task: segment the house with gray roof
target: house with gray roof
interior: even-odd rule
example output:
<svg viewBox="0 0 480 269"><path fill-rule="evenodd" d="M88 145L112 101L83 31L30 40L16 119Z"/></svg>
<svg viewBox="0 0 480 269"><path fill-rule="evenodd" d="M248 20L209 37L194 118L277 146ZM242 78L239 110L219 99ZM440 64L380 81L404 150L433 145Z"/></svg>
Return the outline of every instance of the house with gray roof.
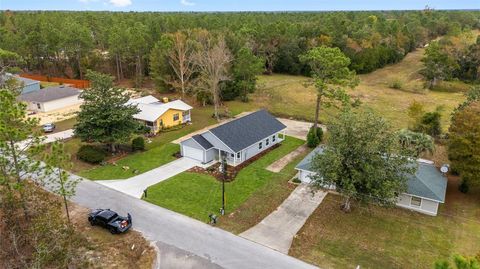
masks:
<svg viewBox="0 0 480 269"><path fill-rule="evenodd" d="M400 207L405 208L429 215L436 216L438 211L439 204L444 203L446 194L447 184L447 178L434 166L433 162L422 160L417 161L418 168L415 174L409 176L407 183L407 191L399 195L396 205ZM310 183L312 178L316 173L312 168L312 161L316 155L323 153L323 147L318 147L308 154L295 168L299 171L298 178L303 182ZM335 186L326 186L327 189L335 189Z"/></svg>
<svg viewBox="0 0 480 269"><path fill-rule="evenodd" d="M20 95L17 100L27 103L27 109L31 111L40 112L47 112L75 105L82 103L82 101L79 97L81 90L76 88L62 85L54 87L50 87L42 89L25 94Z"/></svg>
<svg viewBox="0 0 480 269"><path fill-rule="evenodd" d="M14 79L17 83L21 94L26 94L37 91L41 90L40 81L35 80L21 77L17 75L9 74L11 73L6 73L4 79L5 80L10 79Z"/></svg>
<svg viewBox="0 0 480 269"><path fill-rule="evenodd" d="M234 166L238 165L278 143L284 140L286 126L265 110L260 110L213 128L201 134L195 135L188 139L181 142L181 152L182 156L200 161L203 163L208 163L215 160L219 160L221 156L225 156L228 164Z"/></svg>

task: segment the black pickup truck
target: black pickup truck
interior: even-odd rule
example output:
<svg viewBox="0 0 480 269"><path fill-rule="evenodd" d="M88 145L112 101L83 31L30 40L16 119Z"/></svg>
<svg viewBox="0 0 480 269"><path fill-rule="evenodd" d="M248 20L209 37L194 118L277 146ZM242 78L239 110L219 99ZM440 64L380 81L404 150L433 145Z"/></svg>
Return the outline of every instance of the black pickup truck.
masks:
<svg viewBox="0 0 480 269"><path fill-rule="evenodd" d="M130 214L127 214L127 217L120 216L115 212L109 209L96 209L89 213L88 220L92 226L97 225L101 226L109 230L113 234L122 233L127 231L132 225L132 219Z"/></svg>

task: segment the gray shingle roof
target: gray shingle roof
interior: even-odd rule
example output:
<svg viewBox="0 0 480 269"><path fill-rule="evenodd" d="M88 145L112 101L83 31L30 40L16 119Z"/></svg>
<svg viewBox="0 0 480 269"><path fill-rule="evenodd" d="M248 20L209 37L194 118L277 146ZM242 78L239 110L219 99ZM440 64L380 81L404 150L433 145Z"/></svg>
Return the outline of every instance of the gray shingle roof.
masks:
<svg viewBox="0 0 480 269"><path fill-rule="evenodd" d="M210 131L231 149L236 152L240 151L256 143L261 140L286 128L287 127L265 110L260 110L240 118L211 129Z"/></svg>
<svg viewBox="0 0 480 269"><path fill-rule="evenodd" d="M447 180L434 165L418 162L418 168L415 175L410 175L407 184L407 193L413 195L441 202L445 201L446 190L447 186ZM312 159L318 154L323 154L323 148L319 147L308 154L296 167L296 169L313 172L311 166Z"/></svg>
<svg viewBox="0 0 480 269"><path fill-rule="evenodd" d="M59 86L55 87L50 87L29 93L19 96L20 101L39 102L46 102L64 98L77 95L81 92L79 89L73 87L63 86Z"/></svg>
<svg viewBox="0 0 480 269"><path fill-rule="evenodd" d="M441 173L434 165L422 163L418 163L418 168L416 174L411 176L410 177L407 183L407 193L413 195L430 199L442 202L444 202L446 193L447 185L447 179Z"/></svg>
<svg viewBox="0 0 480 269"><path fill-rule="evenodd" d="M206 139L203 136L199 135L196 135L192 136L193 141L194 140L199 144L206 150L207 150L213 147L213 145Z"/></svg>

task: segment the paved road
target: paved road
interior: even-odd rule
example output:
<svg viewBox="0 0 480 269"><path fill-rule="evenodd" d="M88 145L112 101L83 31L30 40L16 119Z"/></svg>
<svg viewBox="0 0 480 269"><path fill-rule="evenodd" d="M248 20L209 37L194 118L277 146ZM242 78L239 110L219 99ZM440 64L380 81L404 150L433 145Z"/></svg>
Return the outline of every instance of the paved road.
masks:
<svg viewBox="0 0 480 269"><path fill-rule="evenodd" d="M76 194L72 200L82 206L89 208L105 207L115 210L122 214L131 213L133 218L133 224L135 229L143 233L148 240L156 242L163 256L160 256L160 266L162 263L161 259L170 257L172 261L177 261L171 268L181 268L186 260L190 264L184 268L237 268L241 269L270 268L280 269L285 268L317 268L311 265L256 243L174 212L135 198L126 194L110 189L95 182L84 180L78 185ZM165 265L173 264L164 260ZM184 259L175 260L179 256ZM170 248L164 246L172 246Z"/></svg>
<svg viewBox="0 0 480 269"><path fill-rule="evenodd" d="M323 200L327 193L322 191L317 191L313 196L310 187L306 184L300 184L278 208L259 223L241 234L241 236L277 250L283 253L287 254L289 250L294 237L303 226L308 218Z"/></svg>
<svg viewBox="0 0 480 269"><path fill-rule="evenodd" d="M164 165L133 177L128 179L120 180L102 180L97 182L101 184L137 198L141 198L143 192L146 188L150 186L158 183L176 175L185 171L195 166L201 166L201 162L188 158L180 158Z"/></svg>

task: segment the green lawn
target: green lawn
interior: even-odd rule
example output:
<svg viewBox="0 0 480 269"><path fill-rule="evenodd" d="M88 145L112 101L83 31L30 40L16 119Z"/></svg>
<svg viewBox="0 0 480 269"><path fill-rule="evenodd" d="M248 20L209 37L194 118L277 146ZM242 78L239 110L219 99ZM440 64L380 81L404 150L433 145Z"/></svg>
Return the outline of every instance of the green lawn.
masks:
<svg viewBox="0 0 480 269"><path fill-rule="evenodd" d="M219 209L221 206L221 182L210 176L196 173L184 172L165 181L149 187L147 201L152 203L175 211L202 221L208 221L208 213L214 213L218 215ZM235 210L240 206L255 192L275 180L278 174L265 170L265 167L292 151L304 143L302 140L290 137L287 137L280 147L273 150L240 171L235 180L230 183L226 183L226 213L229 214Z"/></svg>
<svg viewBox="0 0 480 269"><path fill-rule="evenodd" d="M309 153L306 152L297 157L279 172L275 175L261 187L256 190L245 202L234 211L228 214L220 220L217 226L223 229L236 234L243 232L257 224L275 210L291 193L295 189L297 185L288 182L298 171L293 168Z"/></svg>
<svg viewBox="0 0 480 269"><path fill-rule="evenodd" d="M329 193L322 203L307 221L294 240L289 254L323 268L354 268L359 265L363 268L432 268L435 261L439 259L447 259L453 254L457 253L469 256L478 254L480 250L480 192L478 188L467 194L460 193L457 189L456 179L451 179L448 187L446 203L441 205L438 216L433 217L398 208L385 209L375 206L356 206L351 213L345 214L340 209L341 197Z"/></svg>
<svg viewBox="0 0 480 269"><path fill-rule="evenodd" d="M216 122L211 116L211 107L205 107L203 108L195 108L192 112L192 124L179 129L174 129L160 133L151 139L151 142L146 144L146 151L132 154L116 162L117 166L112 165L100 166L94 166L82 165L81 167L86 169L80 169L76 171L81 176L94 180L125 179L134 176L133 170L136 169L143 173L167 163L175 159L172 155L180 150L178 145L170 142L192 132L210 125ZM79 139L73 139L66 142L67 148L72 156L74 156L80 145ZM122 170L122 166L127 166L131 168L126 171ZM78 163L84 163L74 159Z"/></svg>
<svg viewBox="0 0 480 269"><path fill-rule="evenodd" d="M177 144L168 143L164 145L158 146L146 151L132 154L116 162L117 165L108 164L104 166L100 166L93 169L83 171L78 174L81 176L93 180L125 179L137 175L132 172L137 169L141 173L143 173L167 163L176 159L173 154L179 151L179 145ZM122 166L128 166L129 170L124 170Z"/></svg>

